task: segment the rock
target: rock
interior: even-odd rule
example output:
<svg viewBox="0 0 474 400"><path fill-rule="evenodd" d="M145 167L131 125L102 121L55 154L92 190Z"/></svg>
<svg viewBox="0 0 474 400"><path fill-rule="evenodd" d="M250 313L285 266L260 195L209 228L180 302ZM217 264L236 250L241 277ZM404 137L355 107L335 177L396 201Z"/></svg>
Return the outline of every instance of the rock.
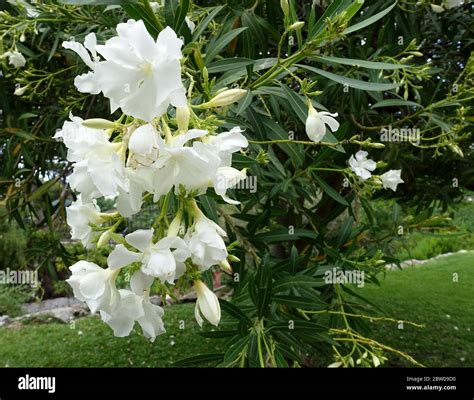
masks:
<svg viewBox="0 0 474 400"><path fill-rule="evenodd" d="M81 304L83 303L72 297L60 297L62 298L57 298L45 300L41 302L28 303L21 305L25 313L33 314L34 313L56 309L60 308L69 307L77 304Z"/></svg>
<svg viewBox="0 0 474 400"><path fill-rule="evenodd" d="M4 316L0 316L0 327L7 325L10 321L10 317L6 315L2 315Z"/></svg>

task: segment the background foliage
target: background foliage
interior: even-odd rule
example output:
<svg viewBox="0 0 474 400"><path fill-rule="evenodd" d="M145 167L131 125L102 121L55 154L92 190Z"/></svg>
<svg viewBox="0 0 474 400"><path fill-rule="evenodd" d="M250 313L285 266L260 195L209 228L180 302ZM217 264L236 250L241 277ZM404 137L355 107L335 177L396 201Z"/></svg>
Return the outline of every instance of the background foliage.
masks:
<svg viewBox="0 0 474 400"><path fill-rule="evenodd" d="M71 167L65 160L65 147L51 138L71 112L85 119L107 115L109 107L105 98L77 93L72 80L85 69L78 59L59 45L72 37L80 43L89 32L95 32L101 41L113 36L116 24L129 18L142 18L153 36L169 24L184 38L185 74L199 92L193 102L207 101L223 87L242 87L249 93L239 102L218 114L222 129L238 125L246 128L246 136L253 141L247 153L234 156L234 166L248 169L248 174L257 178L258 191L237 190L232 195L243 204L237 208L221 204L219 198L209 194L198 199L207 215L225 225L239 262L233 263L234 275L227 279L233 291L232 302L221 300L226 316L222 329L206 336L226 339L225 353L202 356L201 360L228 366L303 365L305 355L333 347L336 361L351 366L358 359L372 365L383 359L383 347L366 342L371 327L358 314L366 312L366 302L347 285L327 285L323 280L324 271L334 268L364 271L367 282L377 283L386 262L398 262L399 227L405 235L415 232L449 232L446 211L473 188L472 110L474 63L470 50L473 36L472 5L467 4L438 14L432 12L428 1L418 5L403 1L329 2L289 1L289 11L285 16L278 1L187 1L167 0L161 9L145 1L46 1L34 4L16 0L0 2L0 52L16 48L28 58L25 68L14 69L1 58L4 78L0 80L2 123L0 140L2 215L9 220L0 228L9 232L1 244L9 248L1 267L15 263L20 268L39 268L46 294L54 294L53 280L65 278L66 266L85 255L66 244L65 208L75 197L66 184ZM402 169L404 182L395 193L360 186L345 169L349 156L364 147L374 160L384 160L381 169ZM316 107L339 113L340 130L323 138L324 147L296 143L307 140L304 124L308 112L304 97L311 97ZM371 146L379 140L382 127L421 129L421 143L387 143L383 150ZM151 223L158 211L151 202L139 216L123 225L123 232ZM301 31L289 29L295 21L306 21ZM192 33L184 19L187 14L197 26ZM26 88L22 96L12 94L19 88ZM100 207L114 208L113 201Z"/></svg>

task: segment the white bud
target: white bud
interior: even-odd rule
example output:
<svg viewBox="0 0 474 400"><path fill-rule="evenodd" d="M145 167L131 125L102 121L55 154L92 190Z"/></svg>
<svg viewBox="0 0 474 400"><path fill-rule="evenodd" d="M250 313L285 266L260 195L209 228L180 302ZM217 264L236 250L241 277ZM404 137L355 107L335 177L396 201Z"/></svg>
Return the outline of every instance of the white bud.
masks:
<svg viewBox="0 0 474 400"><path fill-rule="evenodd" d="M15 89L14 94L14 95L18 96L22 96L25 92L27 88L26 86L24 87L19 87Z"/></svg>
<svg viewBox="0 0 474 400"><path fill-rule="evenodd" d="M104 232L103 232L100 237L97 243L97 248L105 247L109 242L111 237L111 232L112 231L108 230Z"/></svg>
<svg viewBox="0 0 474 400"><path fill-rule="evenodd" d="M294 23L289 27L289 30L299 30L303 27L305 23L302 21L298 21Z"/></svg>
<svg viewBox="0 0 474 400"><path fill-rule="evenodd" d="M83 120L82 125L88 128L95 129L114 129L116 125L115 124L115 123L104 119L98 118L95 118L91 119Z"/></svg>
<svg viewBox="0 0 474 400"><path fill-rule="evenodd" d="M203 319L201 315L209 321L213 326L218 326L221 316L221 311L219 302L217 296L200 280L194 281L194 287L196 291L197 295L196 305L195 310L195 315L197 322L201 327L203 323Z"/></svg>
<svg viewBox="0 0 474 400"><path fill-rule="evenodd" d="M179 132L185 132L188 130L190 117L190 111L188 106L183 106L181 107L177 107L176 110L176 118Z"/></svg>
<svg viewBox="0 0 474 400"><path fill-rule="evenodd" d="M431 7L433 12L437 13L441 13L445 11L443 7L439 5L434 4L430 4Z"/></svg>
<svg viewBox="0 0 474 400"><path fill-rule="evenodd" d="M200 108L206 108L221 107L229 105L241 99L248 92L243 89L230 89L222 92L217 95L208 102L201 105L200 104Z"/></svg>

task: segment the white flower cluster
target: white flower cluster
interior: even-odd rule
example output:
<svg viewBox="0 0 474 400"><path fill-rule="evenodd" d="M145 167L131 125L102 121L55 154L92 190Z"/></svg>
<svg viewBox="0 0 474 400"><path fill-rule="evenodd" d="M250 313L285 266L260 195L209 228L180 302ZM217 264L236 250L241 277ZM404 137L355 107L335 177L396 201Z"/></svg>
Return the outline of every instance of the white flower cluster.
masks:
<svg viewBox="0 0 474 400"><path fill-rule="evenodd" d="M117 35L99 46L93 33L87 35L83 44L72 41L64 42L63 47L75 51L92 71L75 78L75 84L79 91L94 94L101 93L110 100L111 113L120 108L127 117L125 123L97 119L85 120L71 115L54 137L63 141L68 150L67 159L75 165L69 180L70 186L81 195L67 209L67 217L73 239L79 239L87 247L100 246L112 239L118 243L108 257L108 269L81 260L70 268L72 275L68 281L78 299L87 302L92 312L98 311L117 336L127 336L137 321L146 336L152 340L164 331L162 308L151 303L149 297L152 284L156 279L163 285L172 285L190 268L198 298L196 305L196 318L201 326L203 317L216 326L221 318L218 297L199 280L200 273L216 265L228 268L225 231L201 212L192 197L205 193L210 186L229 204L239 204L225 193L246 176L245 172L232 168L232 154L249 146L239 127L215 135L201 129L188 129L191 111L188 107L185 89L181 77L182 42L169 27L160 32L155 42L141 21L130 20L117 26ZM183 206L166 229L137 230L123 237L115 231L117 225L101 227L103 223L132 216L141 210L144 196L150 194L156 203L172 190L183 199ZM105 196L115 196L117 213L101 213L96 200ZM130 281L130 290L117 290L115 282L118 275L124 267L133 272ZM167 112L170 105L176 107L176 133L169 128ZM243 96L240 89L236 95L231 93L230 103ZM188 213L185 231L184 212Z"/></svg>
<svg viewBox="0 0 474 400"><path fill-rule="evenodd" d="M338 131L340 125L334 117L338 116L337 112L333 114L324 111L320 112L316 111L310 101L308 101L308 116L306 120L306 132L308 137L315 143L319 143L326 134L326 124L332 132ZM368 179L372 176L371 172L375 170L377 166L376 162L367 158L368 152L361 150L349 158L348 162L351 169L360 179L364 181ZM392 191L396 191L397 185L404 182L401 178L401 170L390 170L378 177L379 183L381 183L384 189L390 188Z"/></svg>

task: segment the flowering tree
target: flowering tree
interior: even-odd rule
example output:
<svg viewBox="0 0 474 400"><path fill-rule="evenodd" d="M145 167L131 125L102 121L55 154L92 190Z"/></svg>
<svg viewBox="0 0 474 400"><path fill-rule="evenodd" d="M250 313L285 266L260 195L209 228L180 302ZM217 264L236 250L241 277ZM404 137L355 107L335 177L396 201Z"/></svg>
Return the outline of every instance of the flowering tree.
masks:
<svg viewBox="0 0 474 400"><path fill-rule="evenodd" d="M20 210L38 208L54 184L64 182L60 203L73 196L66 210L72 238L80 240L85 247L110 247L106 266L83 260L70 265L71 277L67 280L78 299L86 302L118 336L129 336L137 322L150 341L166 330L166 309L150 302L150 293L173 297L192 288L196 293L196 321L224 327L205 335L228 339L225 354L207 354L190 361L211 361L223 366L296 366L304 363L305 356L329 347L335 356L333 366L378 366L391 350L416 363L411 357L368 337L367 303L349 284L378 283L377 276L388 262L396 262L388 244L409 229L438 227L439 219L431 217L436 204L422 196L425 177L418 177L415 166L423 151L452 162L473 151L466 146L470 121L465 103L473 99L473 69L472 56L442 95L428 85L436 70L427 62L415 32L395 32L395 27L411 12L422 20L426 10L432 16L451 8L464 19L465 7L451 2L445 4L392 2L337 1L326 4L290 1L230 1L225 6L196 1L87 1L93 8L52 3L36 4L12 0L0 23L8 44L2 58L18 71L46 56L27 49L21 35L32 37L32 48L41 49L35 38L48 36L53 11L60 34L55 40L47 60L60 64L49 71L32 68L8 76L17 83L13 96L38 102L38 112L13 118L5 133L15 135L1 151L9 160L6 177L29 181L16 189L12 181L6 192L10 215L25 223ZM380 231L370 200L398 195L428 209L411 220L401 220L394 208L394 219ZM40 130L46 132L48 146L58 149L61 141L68 151L64 158L51 157L48 167L38 169L27 143L37 141ZM230 301L216 298L212 285L212 270L226 273L232 292ZM150 207L156 216L148 228L125 231L128 222ZM38 122L23 123L39 116L41 107L70 111L67 121L44 113ZM459 175L443 177L445 182L457 181L452 199L471 181ZM115 199L113 212L104 212L99 205L102 198ZM52 105L45 98L46 93L56 93ZM50 225L55 212L45 212ZM19 195L23 190L31 192L26 200Z"/></svg>

